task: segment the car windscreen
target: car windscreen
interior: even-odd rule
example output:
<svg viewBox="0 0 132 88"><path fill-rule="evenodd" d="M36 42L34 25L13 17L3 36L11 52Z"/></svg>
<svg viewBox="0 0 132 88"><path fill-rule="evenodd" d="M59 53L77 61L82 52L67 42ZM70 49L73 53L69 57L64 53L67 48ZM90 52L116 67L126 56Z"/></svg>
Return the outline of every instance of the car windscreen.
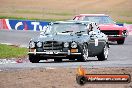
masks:
<svg viewBox="0 0 132 88"><path fill-rule="evenodd" d="M76 17L75 16L74 20L87 21L96 22L98 24L114 24L114 21L108 16L82 16L78 17L80 16Z"/></svg>
<svg viewBox="0 0 132 88"><path fill-rule="evenodd" d="M87 31L86 28L87 30L87 26L83 24L69 23L59 23L57 24L52 24L50 27L50 32L51 34L60 33L75 33L80 32L84 34L85 33L86 35Z"/></svg>

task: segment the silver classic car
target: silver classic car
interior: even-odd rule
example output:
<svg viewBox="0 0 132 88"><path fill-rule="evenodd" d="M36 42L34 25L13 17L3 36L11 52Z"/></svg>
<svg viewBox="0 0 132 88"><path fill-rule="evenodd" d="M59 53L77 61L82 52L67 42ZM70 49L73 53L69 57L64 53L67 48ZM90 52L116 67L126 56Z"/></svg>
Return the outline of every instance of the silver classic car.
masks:
<svg viewBox="0 0 132 88"><path fill-rule="evenodd" d="M28 53L30 62L34 63L38 63L41 60L54 59L54 61L59 62L63 61L61 60L64 59L74 60L81 61L86 61L90 58L87 57L93 57L97 56L98 60L101 61L106 60L108 57L108 50L109 46L108 43L108 39L106 35L99 30L99 28L96 23L85 21L86 22L76 21L60 21L51 23L46 27L45 26L45 31L41 32L39 36L34 38L30 40L29 45L29 51Z"/></svg>

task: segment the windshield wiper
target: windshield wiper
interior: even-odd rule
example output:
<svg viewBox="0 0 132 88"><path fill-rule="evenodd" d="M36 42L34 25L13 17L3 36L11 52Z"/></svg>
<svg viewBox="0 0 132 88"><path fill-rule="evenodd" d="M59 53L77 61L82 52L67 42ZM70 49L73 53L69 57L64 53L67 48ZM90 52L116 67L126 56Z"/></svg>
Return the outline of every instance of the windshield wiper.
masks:
<svg viewBox="0 0 132 88"><path fill-rule="evenodd" d="M74 34L78 34L84 32L86 31L84 31L79 31Z"/></svg>
<svg viewBox="0 0 132 88"><path fill-rule="evenodd" d="M67 33L72 32L74 31L65 31L61 33Z"/></svg>
<svg viewBox="0 0 132 88"><path fill-rule="evenodd" d="M79 31L75 33L77 36L81 36L83 34L81 33L86 31L84 31Z"/></svg>

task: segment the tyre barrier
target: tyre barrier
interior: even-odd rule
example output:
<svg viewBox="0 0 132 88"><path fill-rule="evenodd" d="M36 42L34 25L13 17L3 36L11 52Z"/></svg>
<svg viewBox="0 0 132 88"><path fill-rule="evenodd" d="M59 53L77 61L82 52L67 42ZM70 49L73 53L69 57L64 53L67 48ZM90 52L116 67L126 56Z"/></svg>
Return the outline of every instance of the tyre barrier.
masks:
<svg viewBox="0 0 132 88"><path fill-rule="evenodd" d="M21 20L7 19L0 19L0 29L11 30L29 30L38 31L42 31L46 28L44 27L47 26L49 22L44 21L40 21L28 20Z"/></svg>
<svg viewBox="0 0 132 88"><path fill-rule="evenodd" d="M45 30L45 26L47 26L49 22L45 21L41 21L29 20L22 20L8 19L0 19L0 31L1 29L8 30L30 30L37 31L41 31ZM123 23L125 24L116 24L120 26L124 26L126 29L127 27L127 29L129 33L129 35L132 35L132 24L127 24Z"/></svg>

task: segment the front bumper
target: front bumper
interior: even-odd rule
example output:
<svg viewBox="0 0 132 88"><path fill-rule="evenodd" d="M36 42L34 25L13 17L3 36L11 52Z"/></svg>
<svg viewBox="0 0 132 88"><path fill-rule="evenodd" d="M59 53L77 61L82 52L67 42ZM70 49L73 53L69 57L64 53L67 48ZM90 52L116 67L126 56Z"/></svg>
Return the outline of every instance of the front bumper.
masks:
<svg viewBox="0 0 132 88"><path fill-rule="evenodd" d="M43 55L41 54L46 55L59 55L57 54L62 55L81 55L81 53L77 53L65 52L28 52L28 54L32 54L36 55L37 54L38 55L40 54Z"/></svg>
<svg viewBox="0 0 132 88"><path fill-rule="evenodd" d="M127 37L127 35L107 35L109 41L114 41L121 40Z"/></svg>
<svg viewBox="0 0 132 88"><path fill-rule="evenodd" d="M123 38L128 36L126 35L107 35L107 37L114 37L112 38L116 37L114 38L118 37Z"/></svg>
<svg viewBox="0 0 132 88"><path fill-rule="evenodd" d="M35 48L32 52L30 51L29 50L28 54L32 54L37 55L35 54L40 55L81 55L81 53L77 52L72 52L69 50L66 52L54 51L46 51L40 52L36 52L36 50Z"/></svg>
<svg viewBox="0 0 132 88"><path fill-rule="evenodd" d="M80 56L82 54L80 53L76 52L78 53L66 52L28 52L29 55L37 55L43 58L43 57L46 58L54 59L55 58L70 58L74 56L75 57Z"/></svg>

